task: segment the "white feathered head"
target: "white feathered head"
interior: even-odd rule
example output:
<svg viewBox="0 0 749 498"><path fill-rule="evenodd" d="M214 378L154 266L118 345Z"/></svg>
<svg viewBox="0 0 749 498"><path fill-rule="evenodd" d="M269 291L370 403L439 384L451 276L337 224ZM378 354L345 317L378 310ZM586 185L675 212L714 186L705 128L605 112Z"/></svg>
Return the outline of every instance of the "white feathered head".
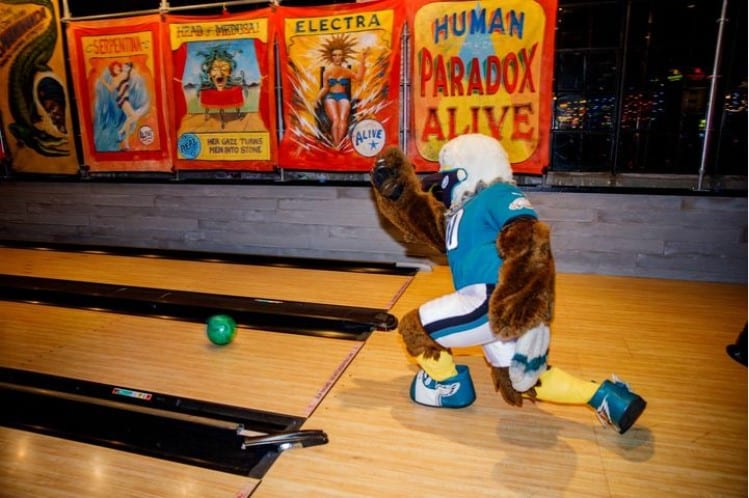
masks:
<svg viewBox="0 0 749 498"><path fill-rule="evenodd" d="M458 205L478 190L497 182L514 183L512 170L508 155L499 141L489 136L481 134L467 134L456 137L444 144L439 153L439 171L434 175L430 175L424 179L424 186L438 195L447 207Z"/></svg>

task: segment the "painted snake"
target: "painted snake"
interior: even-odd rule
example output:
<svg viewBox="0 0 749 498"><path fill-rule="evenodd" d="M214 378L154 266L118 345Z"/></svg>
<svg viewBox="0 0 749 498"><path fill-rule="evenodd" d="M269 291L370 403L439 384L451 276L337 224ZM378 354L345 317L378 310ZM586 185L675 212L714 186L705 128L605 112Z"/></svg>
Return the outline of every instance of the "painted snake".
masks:
<svg viewBox="0 0 749 498"><path fill-rule="evenodd" d="M37 73L51 71L48 62L53 56L57 40L58 25L52 0L2 0L6 4L37 4L47 9L50 20L48 27L37 37L18 52L10 67L7 93L12 121L8 127L21 146L28 146L43 156L65 156L70 155L68 139L55 136L35 126L41 120L34 101L35 77Z"/></svg>

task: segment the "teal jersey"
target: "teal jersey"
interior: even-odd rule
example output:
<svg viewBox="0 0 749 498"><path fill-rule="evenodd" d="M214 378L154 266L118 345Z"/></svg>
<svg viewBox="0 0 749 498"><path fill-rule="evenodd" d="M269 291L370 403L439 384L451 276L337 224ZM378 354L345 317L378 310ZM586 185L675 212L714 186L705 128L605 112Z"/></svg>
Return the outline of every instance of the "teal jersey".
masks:
<svg viewBox="0 0 749 498"><path fill-rule="evenodd" d="M496 244L500 231L507 222L520 216L529 216L537 219L537 214L524 194L514 185L499 183L486 188L470 199L457 212L446 218L446 245L448 262L452 273L455 288L460 289L466 286L479 283L496 284L502 262Z"/></svg>

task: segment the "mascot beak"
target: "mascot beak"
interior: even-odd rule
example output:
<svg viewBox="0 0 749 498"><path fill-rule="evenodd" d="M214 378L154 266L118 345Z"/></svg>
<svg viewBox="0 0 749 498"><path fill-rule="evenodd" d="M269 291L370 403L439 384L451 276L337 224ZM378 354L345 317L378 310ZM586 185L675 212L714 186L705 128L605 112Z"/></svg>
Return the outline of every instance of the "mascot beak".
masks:
<svg viewBox="0 0 749 498"><path fill-rule="evenodd" d="M435 173L429 174L422 177L421 182L421 187L424 192L434 193L435 189L438 189L440 185L442 180L443 174L442 172L437 172Z"/></svg>
<svg viewBox="0 0 749 498"><path fill-rule="evenodd" d="M441 171L423 176L421 182L423 191L431 193L435 198L441 202L449 209L452 202L452 194L455 187L467 178L467 172L461 168L451 170Z"/></svg>

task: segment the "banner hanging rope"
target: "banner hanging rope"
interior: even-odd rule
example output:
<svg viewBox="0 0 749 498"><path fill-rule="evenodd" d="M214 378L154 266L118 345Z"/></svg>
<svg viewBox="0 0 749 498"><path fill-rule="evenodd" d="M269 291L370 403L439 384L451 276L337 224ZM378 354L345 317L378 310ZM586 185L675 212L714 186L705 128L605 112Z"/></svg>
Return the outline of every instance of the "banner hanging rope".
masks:
<svg viewBox="0 0 749 498"><path fill-rule="evenodd" d="M161 13L161 14L191 10L198 10L214 8L223 8L225 11L228 7L258 4L268 4L275 7L279 5L282 0L232 0L224 2L214 3L206 3L173 7L169 5L168 0L160 0L159 6L152 9L148 9L133 11L126 11L114 13L84 16L73 16L69 7L69 0L63 0L63 16L61 20L64 22L74 21L107 19Z"/></svg>

